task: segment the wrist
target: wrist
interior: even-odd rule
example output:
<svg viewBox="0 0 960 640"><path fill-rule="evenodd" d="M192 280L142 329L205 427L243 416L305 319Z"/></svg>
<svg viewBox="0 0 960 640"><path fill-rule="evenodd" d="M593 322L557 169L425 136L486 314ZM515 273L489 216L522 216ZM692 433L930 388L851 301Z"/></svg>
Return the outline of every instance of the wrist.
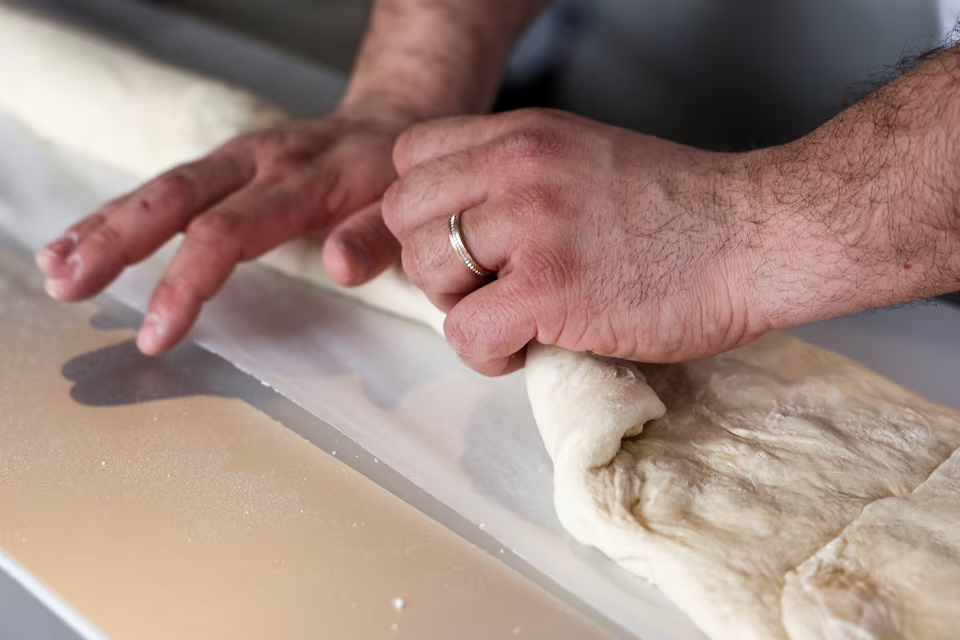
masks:
<svg viewBox="0 0 960 640"><path fill-rule="evenodd" d="M429 72L429 64L415 71L409 68L410 64L394 64L375 69L356 70L339 104L339 108L395 122L405 122L407 126L421 121L451 116L486 113L491 107L499 77L499 71L459 70L458 66L440 66ZM485 76L491 76L487 82L480 82L476 79Z"/></svg>
<svg viewBox="0 0 960 640"><path fill-rule="evenodd" d="M419 122L430 118L423 110L403 99L387 91L369 92L349 92L340 100L333 114L350 121L366 123L382 130L397 134L409 127Z"/></svg>
<svg viewBox="0 0 960 640"><path fill-rule="evenodd" d="M750 152L742 156L745 180L744 218L756 230L749 245L752 301L765 326L773 330L781 330L872 306L864 302L865 278L874 278L850 251L850 233L860 234L859 243L877 246L876 228L858 227L849 221L847 204L839 199L833 175L825 171L822 163L812 162L803 140L785 145Z"/></svg>
<svg viewBox="0 0 960 640"><path fill-rule="evenodd" d="M906 187L914 167L905 167L891 158L869 153L869 141L853 136L837 140L835 132L817 132L793 143L755 152L752 202L764 223L758 246L757 272L760 303L771 328L782 329L868 309L920 299L953 290L960 284L957 260L960 238L955 230L933 222L942 217L919 211L936 205L916 202Z"/></svg>
<svg viewBox="0 0 960 640"><path fill-rule="evenodd" d="M763 193L764 179L760 171L768 161L763 150L740 153L718 154L719 164L711 166L709 173L712 184L708 191L714 207L714 219L722 221L719 253L724 256L719 269L711 270L713 277L717 279L712 286L721 288L732 301L733 316L737 318L744 336L757 337L770 330L784 328L778 322L783 275L793 261L783 245L779 225Z"/></svg>
<svg viewBox="0 0 960 640"><path fill-rule="evenodd" d="M486 113L492 106L510 46L522 29L536 14L541 2L537 0L496 0L479 3L468 0L379 0L374 6L363 43L354 62L350 80L342 105L351 109L378 110L382 101L412 122L449 116Z"/></svg>

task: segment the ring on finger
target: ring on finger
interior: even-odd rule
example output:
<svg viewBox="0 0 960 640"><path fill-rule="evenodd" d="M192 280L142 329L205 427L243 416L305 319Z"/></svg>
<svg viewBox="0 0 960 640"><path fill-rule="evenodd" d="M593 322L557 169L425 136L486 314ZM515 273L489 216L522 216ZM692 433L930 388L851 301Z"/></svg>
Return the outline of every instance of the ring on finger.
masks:
<svg viewBox="0 0 960 640"><path fill-rule="evenodd" d="M449 235L451 244L460 259L467 268L476 275L480 277L487 277L492 273L481 268L472 256L466 246L462 234L460 219L463 211L453 214L449 220Z"/></svg>

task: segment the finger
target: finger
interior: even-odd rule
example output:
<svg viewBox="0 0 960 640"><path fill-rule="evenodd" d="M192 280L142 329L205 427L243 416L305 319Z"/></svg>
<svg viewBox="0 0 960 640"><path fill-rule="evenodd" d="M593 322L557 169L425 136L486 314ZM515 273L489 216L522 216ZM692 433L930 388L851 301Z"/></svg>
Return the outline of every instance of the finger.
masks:
<svg viewBox="0 0 960 640"><path fill-rule="evenodd" d="M527 304L529 297L518 284L519 280L509 277L493 282L478 289L464 298L450 310L445 320L444 331L449 344L469 366L486 375L502 375L522 365L522 349L537 336L536 320Z"/></svg>
<svg viewBox="0 0 960 640"><path fill-rule="evenodd" d="M138 262L151 254L187 225L192 218L245 185L253 175L252 169L232 154L217 154L177 168L149 182L134 192L112 203L68 230L64 237L48 246L43 258L38 257L49 277L47 289L56 299L77 300L96 294L116 278L125 267Z"/></svg>
<svg viewBox="0 0 960 640"><path fill-rule="evenodd" d="M403 244L406 235L434 218L448 218L455 213L478 205L487 199L489 186L501 184L505 176L490 156L490 149L483 147L472 147L463 151L419 164L391 186L383 198L383 216L388 228Z"/></svg>
<svg viewBox="0 0 960 640"><path fill-rule="evenodd" d="M462 151L471 147L485 144L499 138L505 138L520 153L535 151L555 144L555 134L551 133L549 125L572 121L585 121L579 116L550 109L523 109L485 116L461 116L427 121L415 125L401 133L393 147L393 164L398 174L402 176L415 166L423 162Z"/></svg>
<svg viewBox="0 0 960 640"><path fill-rule="evenodd" d="M510 374L523 368L525 364L526 354L526 346L522 350L506 358L499 359L488 361L476 360L460 355L461 361L475 371L485 376L492 377L497 377Z"/></svg>
<svg viewBox="0 0 960 640"><path fill-rule="evenodd" d="M485 116L457 116L431 120L413 125L404 131L396 140L393 150L393 162L398 174L403 175L412 167L427 160L452 153L484 142L490 139L488 131L500 117L499 115Z"/></svg>
<svg viewBox="0 0 960 640"><path fill-rule="evenodd" d="M400 252L400 244L384 223L381 208L381 202L377 201L350 216L331 231L324 244L323 255L324 268L334 281L343 286L353 286L365 283L379 274L398 259Z"/></svg>
<svg viewBox="0 0 960 640"><path fill-rule="evenodd" d="M239 253L214 246L186 235L182 244L168 266L150 301L143 325L137 337L138 348L147 355L156 355L170 348L185 336L198 317L203 304L220 290L239 261Z"/></svg>
<svg viewBox="0 0 960 640"><path fill-rule="evenodd" d="M393 161L398 174L402 176L414 166L429 160L458 152L473 146L481 145L521 129L534 126L547 118L556 117L551 111L539 109L526 109L482 116L461 116L431 120L414 125L403 132L398 138L394 146Z"/></svg>
<svg viewBox="0 0 960 640"><path fill-rule="evenodd" d="M435 219L419 228L403 243L402 264L405 272L413 283L424 291L431 299L452 296L460 297L487 283L490 279L479 276L468 268L452 244L449 217ZM489 202L463 212L460 217L460 237L471 261L482 271L493 273L501 271L518 246L521 236L513 228L513 222L503 210L495 204Z"/></svg>
<svg viewBox="0 0 960 640"><path fill-rule="evenodd" d="M196 320L204 303L220 290L238 263L255 258L297 234L300 229L285 227L284 213L295 204L287 190L269 191L251 186L229 197L187 226L183 241L168 266L149 303L143 326L137 338L138 347L147 355L155 355L168 349L184 337Z"/></svg>
<svg viewBox="0 0 960 640"><path fill-rule="evenodd" d="M107 217L118 208L124 205L130 194L126 194L103 205L97 213L86 217L71 226L58 238L51 242L35 253L35 262L42 272L50 279L62 279L70 276L74 267L74 261L68 260L79 240L87 236L104 223Z"/></svg>

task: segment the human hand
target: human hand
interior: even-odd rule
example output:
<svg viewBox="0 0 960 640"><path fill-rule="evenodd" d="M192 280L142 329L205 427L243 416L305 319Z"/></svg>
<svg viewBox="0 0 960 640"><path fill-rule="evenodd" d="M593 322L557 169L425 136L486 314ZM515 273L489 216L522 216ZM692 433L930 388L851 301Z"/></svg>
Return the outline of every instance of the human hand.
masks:
<svg viewBox="0 0 960 640"><path fill-rule="evenodd" d="M706 357L751 341L769 329L755 276L762 271L762 241L768 223L751 199L754 180L753 156L705 152L562 113L533 110L483 117L454 118L416 125L399 138L393 154L399 178L382 201L385 221L402 245L402 263L407 274L447 316L445 330L448 342L471 367L490 376L507 373L522 366L524 346L531 341L639 361L666 362ZM462 234L470 253L482 269L497 273L496 279L478 277L461 262L449 242L449 217L462 210Z"/></svg>
<svg viewBox="0 0 960 640"><path fill-rule="evenodd" d="M70 228L36 255L37 264L47 277L46 291L57 300L76 301L99 293L127 267L146 258L181 231L185 237L152 296L137 343L142 352L155 355L171 347L188 332L203 306L222 286L238 263L256 258L291 238L307 235L324 244L324 266L333 279L343 285L361 284L395 261L400 247L383 224L378 200L396 176L389 156L397 135L410 121L400 117L362 118L343 110L319 119L292 122L271 130L239 136L200 160L175 168L108 204Z"/></svg>

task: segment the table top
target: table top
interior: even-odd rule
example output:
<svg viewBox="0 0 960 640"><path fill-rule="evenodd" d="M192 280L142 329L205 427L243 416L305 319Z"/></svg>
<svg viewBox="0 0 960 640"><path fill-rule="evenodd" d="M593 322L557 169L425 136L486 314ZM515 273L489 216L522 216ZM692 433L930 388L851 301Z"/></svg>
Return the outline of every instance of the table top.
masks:
<svg viewBox="0 0 960 640"><path fill-rule="evenodd" d="M49 300L26 253L0 237L0 362L0 512L0 637L148 639L159 638L313 638L318 632L338 638L501 638L528 637L603 640L613 634L506 565L495 555L470 543L360 473L353 466L376 467L379 480L415 492L385 466L269 388L194 344L185 343L160 359L144 357L132 341L140 315L106 297L69 307ZM280 423L311 422L312 443Z"/></svg>

